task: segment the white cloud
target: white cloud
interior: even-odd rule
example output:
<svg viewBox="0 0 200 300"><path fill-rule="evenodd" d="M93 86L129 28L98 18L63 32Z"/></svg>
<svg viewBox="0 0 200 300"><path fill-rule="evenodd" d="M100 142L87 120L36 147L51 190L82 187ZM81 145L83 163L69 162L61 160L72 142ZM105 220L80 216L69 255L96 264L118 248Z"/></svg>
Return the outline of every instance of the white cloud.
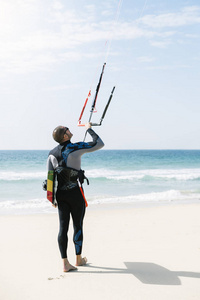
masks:
<svg viewBox="0 0 200 300"><path fill-rule="evenodd" d="M192 7L187 7L183 8L180 12L174 13L168 13L157 15L147 15L138 20L139 22L140 23L145 25L149 27L155 28L172 27L176 27L195 24L200 23L200 7L196 6L190 6Z"/></svg>
<svg viewBox="0 0 200 300"><path fill-rule="evenodd" d="M154 61L156 60L152 57L144 56L140 57L138 57L137 60L138 62L143 63L149 63Z"/></svg>
<svg viewBox="0 0 200 300"><path fill-rule="evenodd" d="M74 85L59 85L50 87L43 89L46 91L54 91L67 90L76 89L80 88L80 85L76 84L72 84Z"/></svg>
<svg viewBox="0 0 200 300"><path fill-rule="evenodd" d="M118 21L116 24L112 19L108 20L101 19L97 21L95 17L96 12L94 5L88 5L77 11L66 9L63 2L57 0L51 1L47 10L45 2L37 0L31 0L27 1L19 0L8 0L7 2L1 3L2 7L0 26L0 62L1 70L0 77L2 73L11 72L18 72L22 73L32 71L43 70L48 69L49 65L69 60L76 61L87 55L90 57L101 55L93 52L89 46L87 54L81 52L81 46L88 46L93 43L112 39L117 41L144 38L149 40L151 45L155 47L165 48L173 42L169 38L177 34L174 30L168 31L162 29L169 26L174 28L186 25L190 25L200 23L200 7L196 6L187 7L176 13L169 13L157 15L147 15L134 21ZM104 4L101 15L108 16L111 12L111 2L106 5Z"/></svg>
<svg viewBox="0 0 200 300"><path fill-rule="evenodd" d="M194 34L190 33L192 34L185 34L185 37L192 39L197 39L198 38L199 40L200 36L199 34Z"/></svg>
<svg viewBox="0 0 200 300"><path fill-rule="evenodd" d="M171 44L171 41L169 40L155 41L156 40L152 41L154 40L150 41L150 43L153 47L164 48L165 48Z"/></svg>
<svg viewBox="0 0 200 300"><path fill-rule="evenodd" d="M183 69L187 69L191 68L191 66L184 64L179 65L175 64L171 65L167 65L153 66L149 66L144 69L149 70L172 70Z"/></svg>
<svg viewBox="0 0 200 300"><path fill-rule="evenodd" d="M60 1L56 0L55 0L53 4L52 3L52 7L56 10L62 10L64 7L62 3Z"/></svg>

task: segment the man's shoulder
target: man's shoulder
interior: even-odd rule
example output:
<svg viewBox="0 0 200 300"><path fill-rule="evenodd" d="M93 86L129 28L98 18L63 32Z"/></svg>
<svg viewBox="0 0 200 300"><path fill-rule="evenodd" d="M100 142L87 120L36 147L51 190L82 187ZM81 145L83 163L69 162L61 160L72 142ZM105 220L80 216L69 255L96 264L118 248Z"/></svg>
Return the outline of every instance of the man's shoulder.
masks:
<svg viewBox="0 0 200 300"><path fill-rule="evenodd" d="M50 149L49 156L52 155L57 156L55 155L59 153L61 149L60 145L58 145L55 147L51 150Z"/></svg>
<svg viewBox="0 0 200 300"><path fill-rule="evenodd" d="M85 148L89 148L89 144L84 142L75 142L77 143L72 143L68 144L66 148L74 150L77 150Z"/></svg>

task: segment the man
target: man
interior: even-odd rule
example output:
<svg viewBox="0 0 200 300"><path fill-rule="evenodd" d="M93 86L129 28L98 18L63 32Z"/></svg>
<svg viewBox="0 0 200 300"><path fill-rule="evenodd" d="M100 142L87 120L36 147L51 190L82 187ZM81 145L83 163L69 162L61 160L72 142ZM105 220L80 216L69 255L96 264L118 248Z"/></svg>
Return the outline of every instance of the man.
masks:
<svg viewBox="0 0 200 300"><path fill-rule="evenodd" d="M68 230L70 218L70 214L72 216L74 231L73 241L75 245L76 259L76 266L81 266L87 264L87 259L82 257L83 230L82 228L85 211L86 203L82 188L82 184L85 178L84 173L81 169L81 156L85 153L92 152L100 149L105 145L100 138L91 128L91 123L86 123L85 126L88 133L92 136L92 141L87 143L83 142L71 143L71 139L73 135L67 127L61 126L56 127L53 132L53 137L55 141L59 143L59 145L50 151L47 163L48 171L53 170L56 172L58 183L56 198L58 208L60 227L58 237L58 242L61 255L63 262L63 271L67 272L71 270L76 270L77 268L69 263L67 256L68 234Z"/></svg>

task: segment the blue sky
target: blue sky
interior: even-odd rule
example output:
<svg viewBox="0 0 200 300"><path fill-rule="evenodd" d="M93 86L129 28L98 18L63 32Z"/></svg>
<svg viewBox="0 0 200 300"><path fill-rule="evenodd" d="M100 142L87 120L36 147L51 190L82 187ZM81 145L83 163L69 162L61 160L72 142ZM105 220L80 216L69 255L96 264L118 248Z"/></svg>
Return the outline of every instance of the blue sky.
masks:
<svg viewBox="0 0 200 300"><path fill-rule="evenodd" d="M42 0L0 0L1 9L0 16L0 99L1 115L0 122L1 140L0 149L50 149L56 145L51 136L53 129L58 125L67 125L74 134L73 142L83 140L84 129L76 126L79 116L90 87L93 92L82 120L86 122L103 63L107 62L97 105L97 111L91 120L98 121L109 96L113 86L116 86L114 96L102 126L94 128L105 142L105 149L200 149L200 114L200 41L200 5L198 1L169 1L147 0L142 1L126 0L87 1L79 0Z"/></svg>

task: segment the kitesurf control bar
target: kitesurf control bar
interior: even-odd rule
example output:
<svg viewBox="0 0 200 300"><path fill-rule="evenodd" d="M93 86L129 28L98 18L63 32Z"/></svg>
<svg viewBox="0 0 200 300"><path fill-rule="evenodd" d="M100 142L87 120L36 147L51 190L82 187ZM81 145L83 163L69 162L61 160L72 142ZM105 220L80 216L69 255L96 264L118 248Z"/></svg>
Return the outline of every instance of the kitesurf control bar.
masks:
<svg viewBox="0 0 200 300"><path fill-rule="evenodd" d="M115 86L114 86L111 93L108 101L106 106L104 110L101 118L99 123L91 123L92 126L101 126L102 122L104 118L110 103L115 89Z"/></svg>
<svg viewBox="0 0 200 300"><path fill-rule="evenodd" d="M98 94L100 87L104 71L106 64L107 63L104 63L101 74L99 80L99 82L96 89L96 92L93 103L91 108L89 120L88 122L90 122L92 117L92 115L94 111L98 95Z"/></svg>
<svg viewBox="0 0 200 300"><path fill-rule="evenodd" d="M107 63L104 63L101 74L99 80L97 87L96 86L96 91L93 102L90 113L89 121L87 122L90 122L92 117L93 112L94 112L97 99L101 83L104 71L106 64ZM84 111L88 101L88 99L91 95L91 89L88 94L88 96L85 102L78 121L78 126L86 126L83 124L81 124L82 114L83 116Z"/></svg>
<svg viewBox="0 0 200 300"><path fill-rule="evenodd" d="M106 105L99 123L91 123L91 120L92 116L95 111L96 107L96 103L99 91L101 85L102 79L104 72L104 68L105 70L106 63L104 63L102 69L100 76L99 81L96 88L96 91L93 102L91 107L90 114L88 122L93 126L101 126L102 122L104 118L110 103L115 89L115 85L113 88L111 92L110 96ZM81 112L78 122L78 126L85 126L85 124L81 124L81 120L86 106L89 98L91 94L91 90L90 90L87 97ZM84 142L87 134L87 131L86 130L84 140L83 140Z"/></svg>

